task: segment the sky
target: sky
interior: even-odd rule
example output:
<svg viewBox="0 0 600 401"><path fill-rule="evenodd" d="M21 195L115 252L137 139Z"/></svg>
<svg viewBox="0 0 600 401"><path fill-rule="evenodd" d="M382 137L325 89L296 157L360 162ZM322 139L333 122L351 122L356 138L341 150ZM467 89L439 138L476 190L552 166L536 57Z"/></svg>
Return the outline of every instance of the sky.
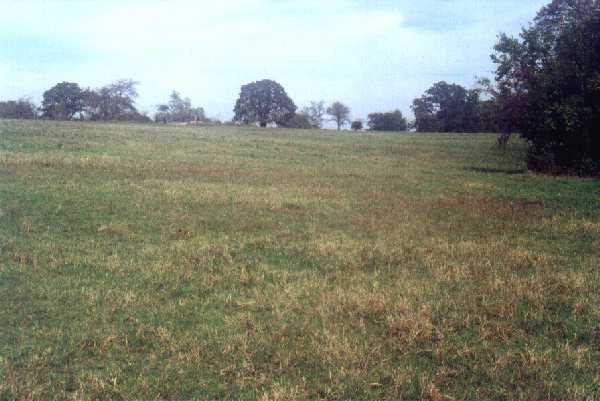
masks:
<svg viewBox="0 0 600 401"><path fill-rule="evenodd" d="M273 79L280 83L300 109L312 100L341 101L351 107L353 119L365 119L368 113L398 110L411 117L410 104L435 82L444 80L472 88L476 77L494 76L490 54L500 32L516 35L533 19L536 13L548 0L225 0L218 1L187 0L0 0L0 100L28 97L39 104L45 90L62 81L77 82L83 87L97 88L116 80L131 78L139 82L137 108L152 115L157 104L166 102L173 89L191 99L194 106L203 106L209 117L228 121L242 85L259 79Z"/></svg>

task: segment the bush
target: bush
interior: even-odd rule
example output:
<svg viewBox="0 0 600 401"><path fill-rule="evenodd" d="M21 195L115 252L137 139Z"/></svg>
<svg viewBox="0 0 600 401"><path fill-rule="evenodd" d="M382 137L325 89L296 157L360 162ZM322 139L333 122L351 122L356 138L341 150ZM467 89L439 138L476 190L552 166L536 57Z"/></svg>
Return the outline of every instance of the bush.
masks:
<svg viewBox="0 0 600 401"><path fill-rule="evenodd" d="M407 121L399 110L396 110L392 112L382 113L373 113L368 115L369 121L368 120L369 129L373 131L405 131L408 129L408 125Z"/></svg>
<svg viewBox="0 0 600 401"><path fill-rule="evenodd" d="M356 120L358 121L353 121L351 124L351 129L355 131L359 131L363 129L363 125L362 121L360 121Z"/></svg>
<svg viewBox="0 0 600 401"><path fill-rule="evenodd" d="M305 129L309 129L313 128L309 116L303 113L295 113L291 118L284 123L280 124L284 127L288 128Z"/></svg>

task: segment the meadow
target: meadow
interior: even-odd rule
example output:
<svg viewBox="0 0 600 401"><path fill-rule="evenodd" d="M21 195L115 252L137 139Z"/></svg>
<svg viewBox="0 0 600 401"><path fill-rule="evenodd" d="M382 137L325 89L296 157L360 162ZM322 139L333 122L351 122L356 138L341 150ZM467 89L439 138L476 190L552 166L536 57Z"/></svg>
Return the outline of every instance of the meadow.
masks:
<svg viewBox="0 0 600 401"><path fill-rule="evenodd" d="M354 399L484 399L600 398L600 184L598 180L540 175L526 171L526 144L514 137L504 153L496 150L492 134L339 133L332 131L61 122L0 120L0 399L240 399L253 400Z"/></svg>

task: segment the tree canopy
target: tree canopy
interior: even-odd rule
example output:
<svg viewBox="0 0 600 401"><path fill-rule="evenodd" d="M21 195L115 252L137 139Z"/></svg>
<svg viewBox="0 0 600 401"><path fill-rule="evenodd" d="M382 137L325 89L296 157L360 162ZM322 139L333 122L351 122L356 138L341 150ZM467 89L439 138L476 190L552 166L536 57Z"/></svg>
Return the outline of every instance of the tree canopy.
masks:
<svg viewBox="0 0 600 401"><path fill-rule="evenodd" d="M102 120L106 121L115 120L123 120L136 119L131 117L138 115L138 112L135 106L135 99L139 96L136 87L139 83L130 79L124 79L115 81L96 90L87 89L82 92L83 101L84 105L83 109L89 119L94 120Z"/></svg>
<svg viewBox="0 0 600 401"><path fill-rule="evenodd" d="M28 99L20 99L16 100L0 101L0 118L23 119L32 119L37 116L36 109L35 105Z"/></svg>
<svg viewBox="0 0 600 401"><path fill-rule="evenodd" d="M468 90L457 84L450 84L444 81L436 83L424 93L424 95L414 100L412 107L415 114L415 128L420 132L474 132L480 129L479 105L480 97L480 93L478 89Z"/></svg>
<svg viewBox="0 0 600 401"><path fill-rule="evenodd" d="M201 107L193 107L190 98L182 98L179 92L173 91L170 96L168 104L162 104L157 106L157 111L155 115L155 121L174 122L206 121L206 117L204 109Z"/></svg>
<svg viewBox="0 0 600 401"><path fill-rule="evenodd" d="M42 108L43 117L62 120L71 120L75 114L81 112L84 107L83 91L82 90L77 83L65 82L61 82L44 92L41 110Z"/></svg>
<svg viewBox="0 0 600 401"><path fill-rule="evenodd" d="M299 112L301 113L296 113L289 119L285 122L283 126L287 128L306 129L310 129L315 127L312 124L309 116L304 112Z"/></svg>
<svg viewBox="0 0 600 401"><path fill-rule="evenodd" d="M380 113L372 113L368 115L368 125L370 130L375 131L405 131L408 129L408 125L407 121L399 110L396 110L392 112Z"/></svg>
<svg viewBox="0 0 600 401"><path fill-rule="evenodd" d="M585 174L600 174L600 136L597 131L600 126L600 0L554 0L539 11L532 25L522 31L518 39L501 34L491 59L497 64L496 75L496 91L504 129L518 130L529 143L529 165L532 169L556 172L563 171Z"/></svg>
<svg viewBox="0 0 600 401"><path fill-rule="evenodd" d="M272 80L267 79L250 83L242 86L239 97L235 105L234 112L234 121L246 124L257 122L264 128L270 123L275 123L283 126L293 117L296 110L296 106L280 84Z"/></svg>

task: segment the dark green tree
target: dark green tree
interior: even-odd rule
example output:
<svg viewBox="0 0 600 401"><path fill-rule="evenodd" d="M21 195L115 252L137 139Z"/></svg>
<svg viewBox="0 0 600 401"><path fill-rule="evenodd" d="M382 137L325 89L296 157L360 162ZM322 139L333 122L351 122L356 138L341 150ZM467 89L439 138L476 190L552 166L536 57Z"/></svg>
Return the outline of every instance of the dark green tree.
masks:
<svg viewBox="0 0 600 401"><path fill-rule="evenodd" d="M429 102L426 98L422 97L420 98L414 99L411 107L415 115L414 127L417 132L436 132L440 131L440 126L436 114L433 103Z"/></svg>
<svg viewBox="0 0 600 401"><path fill-rule="evenodd" d="M128 79L124 79L115 81L96 90L88 89L83 90L81 94L83 105L82 109L83 117L90 120L115 121L127 121L144 122L149 121L147 117L139 113L135 106L135 100L138 96L137 88L138 82Z"/></svg>
<svg viewBox="0 0 600 401"><path fill-rule="evenodd" d="M501 123L513 131L518 130L529 143L529 167L535 170L555 172L563 171L581 174L600 174L600 136L597 131L600 124L600 0L555 0L540 10L532 24L522 31L518 39L502 34L494 50L493 61L497 64L496 77Z"/></svg>
<svg viewBox="0 0 600 401"><path fill-rule="evenodd" d="M356 120L351 123L351 129L355 131L360 131L363 129L363 125L362 121L358 120Z"/></svg>
<svg viewBox="0 0 600 401"><path fill-rule="evenodd" d="M48 118L62 120L71 120L75 114L81 112L84 107L83 92L77 83L63 82L58 84L43 93L43 99L41 108L43 117Z"/></svg>
<svg viewBox="0 0 600 401"><path fill-rule="evenodd" d="M288 128L305 129L309 129L314 128L309 116L306 113L302 112L300 113L295 113L293 117L287 120L282 126Z"/></svg>
<svg viewBox="0 0 600 401"><path fill-rule="evenodd" d="M447 132L473 132L480 129L479 105L480 97L480 93L477 89L473 90L468 90L460 85L454 84L450 84L443 81L435 83L431 88L429 88L422 97L414 100L412 107L416 117L415 126L418 132L432 131Z"/></svg>
<svg viewBox="0 0 600 401"><path fill-rule="evenodd" d="M135 100L138 96L137 88L138 82L129 79L124 80L118 80L101 88L98 92L100 96L100 105L99 109L100 119L105 120L124 120L129 116L137 114L137 110L135 106Z"/></svg>
<svg viewBox="0 0 600 401"><path fill-rule="evenodd" d="M247 84L241 87L240 95L235 105L234 112L234 121L246 124L258 122L261 127L266 127L270 123L274 123L283 126L293 117L296 110L296 106L280 84L272 80L262 80Z"/></svg>
<svg viewBox="0 0 600 401"><path fill-rule="evenodd" d="M368 115L368 125L370 130L375 131L405 131L408 129L408 125L407 121L399 110L396 110L392 112L380 113L372 113Z"/></svg>

